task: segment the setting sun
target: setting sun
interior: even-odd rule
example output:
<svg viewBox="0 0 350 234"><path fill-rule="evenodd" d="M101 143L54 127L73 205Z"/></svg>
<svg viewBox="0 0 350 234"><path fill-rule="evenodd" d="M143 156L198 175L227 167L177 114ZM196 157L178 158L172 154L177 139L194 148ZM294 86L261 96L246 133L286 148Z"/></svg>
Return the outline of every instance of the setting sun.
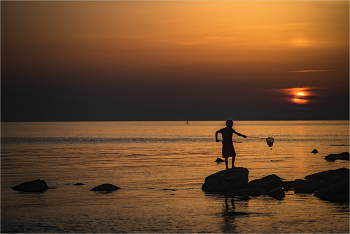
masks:
<svg viewBox="0 0 350 234"><path fill-rule="evenodd" d="M317 96L316 90L321 89L317 87L303 87L301 88L297 88L283 89L284 95L286 95L288 98L289 102L296 104L307 104L311 102L310 98L314 96Z"/></svg>

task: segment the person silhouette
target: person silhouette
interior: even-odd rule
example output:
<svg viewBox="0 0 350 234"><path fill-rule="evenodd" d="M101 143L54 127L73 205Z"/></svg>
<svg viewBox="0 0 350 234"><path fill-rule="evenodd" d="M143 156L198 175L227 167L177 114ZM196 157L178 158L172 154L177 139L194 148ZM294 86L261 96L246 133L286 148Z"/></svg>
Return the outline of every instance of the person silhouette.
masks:
<svg viewBox="0 0 350 234"><path fill-rule="evenodd" d="M219 130L215 133L216 142L219 142L218 138L218 134L221 133L222 135L222 157L226 159L225 160L226 169L228 169L228 158L231 157L232 157L232 168L235 168L234 164L236 155L234 147L232 141L232 137L233 133L234 133L239 136L246 138L246 136L237 132L232 128L233 126L233 121L229 119L226 122L226 127Z"/></svg>

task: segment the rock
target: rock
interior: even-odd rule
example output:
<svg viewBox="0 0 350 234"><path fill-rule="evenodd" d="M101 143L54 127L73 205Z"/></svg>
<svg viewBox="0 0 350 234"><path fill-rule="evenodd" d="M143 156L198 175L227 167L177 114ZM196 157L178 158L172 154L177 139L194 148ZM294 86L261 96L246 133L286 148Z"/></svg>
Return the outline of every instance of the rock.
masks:
<svg viewBox="0 0 350 234"><path fill-rule="evenodd" d="M343 178L339 173L335 171L331 176L329 179L329 184L334 184L342 180L343 180Z"/></svg>
<svg viewBox="0 0 350 234"><path fill-rule="evenodd" d="M283 189L281 188L283 187L278 187L268 192L267 194L272 197L276 199L281 199L285 197L285 193Z"/></svg>
<svg viewBox="0 0 350 234"><path fill-rule="evenodd" d="M324 200L330 200L328 201L335 200L336 200L340 198L344 198L345 196L349 196L349 180L342 180L323 189L315 193L314 196ZM336 197L339 196L339 198Z"/></svg>
<svg viewBox="0 0 350 234"><path fill-rule="evenodd" d="M215 162L219 162L217 163L221 162L225 162L226 161L220 158L217 158Z"/></svg>
<svg viewBox="0 0 350 234"><path fill-rule="evenodd" d="M245 189L236 191L237 194L243 196L259 196L263 194L263 193L260 189L256 188L249 188Z"/></svg>
<svg viewBox="0 0 350 234"><path fill-rule="evenodd" d="M326 182L309 180L296 179L295 181L294 190L295 193L313 193L329 186L330 185Z"/></svg>
<svg viewBox="0 0 350 234"><path fill-rule="evenodd" d="M314 153L318 153L317 149L315 149L311 152Z"/></svg>
<svg viewBox="0 0 350 234"><path fill-rule="evenodd" d="M169 191L177 191L177 189L162 189L160 190Z"/></svg>
<svg viewBox="0 0 350 234"><path fill-rule="evenodd" d="M120 189L120 188L111 184L104 184L100 185L90 190L91 191L112 191Z"/></svg>
<svg viewBox="0 0 350 234"><path fill-rule="evenodd" d="M305 177L306 180L321 181L328 182L329 178L334 172L334 170L328 170L326 171L321 172L317 173L316 173L306 176Z"/></svg>
<svg viewBox="0 0 350 234"><path fill-rule="evenodd" d="M248 196L244 195L243 196L239 196L238 199L241 200L248 200L252 199Z"/></svg>
<svg viewBox="0 0 350 234"><path fill-rule="evenodd" d="M264 192L270 191L275 188L278 187L283 187L283 183L281 178L274 174L270 175L269 175L260 179L253 180L248 183L247 188L257 188L263 191Z"/></svg>
<svg viewBox="0 0 350 234"><path fill-rule="evenodd" d="M349 162L349 153L347 152L342 152L344 153L336 154L330 154L324 158L328 161L331 161L332 162L336 160L348 160Z"/></svg>
<svg viewBox="0 0 350 234"><path fill-rule="evenodd" d="M209 192L226 192L230 191L239 190L243 188L247 185L248 181L248 177L249 171L247 168L239 167L238 168L234 168L220 171L209 176L205 178L205 182L202 186L202 190Z"/></svg>
<svg viewBox="0 0 350 234"><path fill-rule="evenodd" d="M328 182L332 183L340 181L340 180L349 179L349 169L343 168L338 168L340 169L333 170L329 170L321 172L306 176L305 179L308 180L319 181ZM334 173L338 173L336 174L333 176Z"/></svg>
<svg viewBox="0 0 350 234"><path fill-rule="evenodd" d="M283 186L282 186L285 191L288 191L294 189L294 187L295 181L283 181Z"/></svg>
<svg viewBox="0 0 350 234"><path fill-rule="evenodd" d="M14 187L12 188L17 191L28 192L44 192L49 188L44 180L37 179L37 180L32 181L23 183L18 185Z"/></svg>
<svg viewBox="0 0 350 234"><path fill-rule="evenodd" d="M338 168L340 169L336 169L335 172L339 173L339 175L341 175L343 177L349 178L349 169L345 168Z"/></svg>
<svg viewBox="0 0 350 234"><path fill-rule="evenodd" d="M337 196L336 196L329 199L329 201L334 202L338 202L340 203L347 202L348 204L349 200L349 194L342 194Z"/></svg>
<svg viewBox="0 0 350 234"><path fill-rule="evenodd" d="M79 186L84 185L84 183L77 183L73 185Z"/></svg>

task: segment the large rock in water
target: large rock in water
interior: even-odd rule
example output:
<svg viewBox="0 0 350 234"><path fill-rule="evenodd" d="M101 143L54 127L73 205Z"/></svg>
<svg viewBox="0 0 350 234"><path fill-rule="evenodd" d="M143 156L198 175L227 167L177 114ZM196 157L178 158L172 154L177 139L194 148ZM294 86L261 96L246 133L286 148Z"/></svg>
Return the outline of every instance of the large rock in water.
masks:
<svg viewBox="0 0 350 234"><path fill-rule="evenodd" d="M327 182L331 184L333 184L342 180L349 180L349 169L345 168L338 168L340 169L333 170L329 170L317 173L312 174L305 177L306 180L318 181Z"/></svg>
<svg viewBox="0 0 350 234"><path fill-rule="evenodd" d="M309 190L311 192L317 192L313 195L321 199L326 200L333 202L349 202L349 169L345 168L340 168L335 170L329 170L309 175L305 177L306 181L302 180L297 180L295 182L295 193L301 188L298 187L303 186L303 189ZM316 189L316 188L312 191L312 187L316 186L321 186ZM298 181L299 185L297 185L297 181Z"/></svg>
<svg viewBox="0 0 350 234"><path fill-rule="evenodd" d="M248 177L249 171L247 168L239 167L238 168L234 168L220 171L209 176L205 178L205 182L202 186L202 190L209 192L225 192L239 190L243 188L247 185L248 181Z"/></svg>
<svg viewBox="0 0 350 234"><path fill-rule="evenodd" d="M17 191L28 192L44 192L49 188L44 180L37 179L37 180L32 181L23 183L16 186L11 189L13 189Z"/></svg>

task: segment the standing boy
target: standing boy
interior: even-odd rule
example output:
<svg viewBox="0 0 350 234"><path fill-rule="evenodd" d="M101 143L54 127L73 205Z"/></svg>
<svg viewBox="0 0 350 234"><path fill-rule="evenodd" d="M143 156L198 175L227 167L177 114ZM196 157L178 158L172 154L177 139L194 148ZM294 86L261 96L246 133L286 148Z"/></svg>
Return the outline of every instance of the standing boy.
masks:
<svg viewBox="0 0 350 234"><path fill-rule="evenodd" d="M234 165L234 163L236 154L235 151L232 141L232 137L233 133L234 133L239 136L246 138L246 136L237 132L232 128L233 124L233 121L229 119L229 120L226 121L226 127L221 129L217 131L215 135L216 139L216 142L219 142L218 137L218 133L221 133L222 135L222 157L225 158L226 169L228 169L228 159L231 155L232 159L232 168L236 167Z"/></svg>

